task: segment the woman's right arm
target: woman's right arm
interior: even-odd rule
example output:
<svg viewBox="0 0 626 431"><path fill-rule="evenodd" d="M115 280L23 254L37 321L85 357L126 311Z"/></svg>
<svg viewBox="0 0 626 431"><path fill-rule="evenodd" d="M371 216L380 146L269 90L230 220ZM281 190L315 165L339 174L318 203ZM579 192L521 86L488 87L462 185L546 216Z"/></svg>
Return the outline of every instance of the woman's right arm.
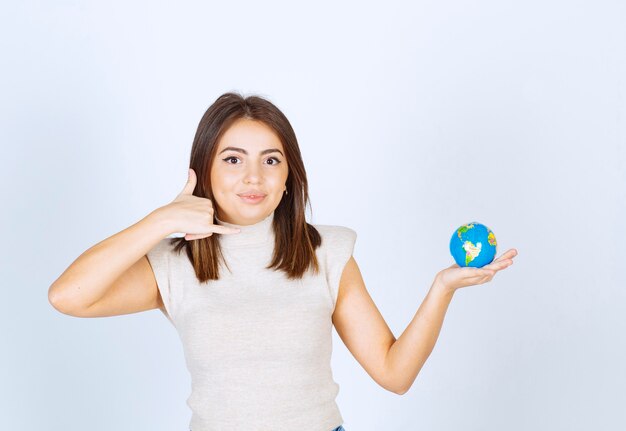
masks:
<svg viewBox="0 0 626 431"><path fill-rule="evenodd" d="M163 307L156 280L146 254L163 239L175 232L186 232L185 239L189 241L210 236L214 233L223 234L236 234L240 230L213 223L214 215L213 202L209 199L192 195L197 181L194 169L190 169L188 179L182 191L173 202L155 210L135 224L91 247L77 258L50 287L48 293L49 302L60 312L78 317L101 317L133 313Z"/></svg>
<svg viewBox="0 0 626 431"><path fill-rule="evenodd" d="M145 255L160 241L172 233L168 217L168 210L163 207L152 212L138 222L118 233L94 245L79 256L59 277L50 287L48 293L49 301L55 309L65 314L81 317L100 317L137 312L157 308L162 305L152 270ZM97 309L93 306L105 296L109 297L106 303Z"/></svg>

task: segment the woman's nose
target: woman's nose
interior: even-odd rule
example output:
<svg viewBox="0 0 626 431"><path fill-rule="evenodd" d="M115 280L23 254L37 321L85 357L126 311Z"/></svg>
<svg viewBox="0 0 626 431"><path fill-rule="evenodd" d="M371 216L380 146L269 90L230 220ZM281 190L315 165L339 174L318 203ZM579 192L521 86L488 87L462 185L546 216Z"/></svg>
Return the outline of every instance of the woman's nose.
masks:
<svg viewBox="0 0 626 431"><path fill-rule="evenodd" d="M256 182L260 181L261 178L260 169L256 164L249 164L245 174L245 178L246 182Z"/></svg>

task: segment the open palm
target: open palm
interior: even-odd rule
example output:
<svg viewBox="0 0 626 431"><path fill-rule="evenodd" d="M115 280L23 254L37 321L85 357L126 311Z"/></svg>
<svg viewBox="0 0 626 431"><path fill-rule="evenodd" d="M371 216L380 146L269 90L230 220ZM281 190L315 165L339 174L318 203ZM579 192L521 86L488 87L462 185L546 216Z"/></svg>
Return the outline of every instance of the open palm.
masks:
<svg viewBox="0 0 626 431"><path fill-rule="evenodd" d="M472 267L461 267L456 263L449 267L441 271L437 275L437 279L447 290L454 291L459 288L481 284L491 281L497 272L508 267L513 264L513 258L518 254L516 249L510 249L489 264L480 268Z"/></svg>

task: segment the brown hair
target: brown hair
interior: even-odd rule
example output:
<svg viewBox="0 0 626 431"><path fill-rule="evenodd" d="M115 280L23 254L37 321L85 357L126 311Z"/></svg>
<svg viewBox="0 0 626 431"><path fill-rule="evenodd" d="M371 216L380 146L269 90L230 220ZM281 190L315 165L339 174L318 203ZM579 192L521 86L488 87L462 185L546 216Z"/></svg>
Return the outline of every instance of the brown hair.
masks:
<svg viewBox="0 0 626 431"><path fill-rule="evenodd" d="M271 102L259 96L252 95L245 98L241 95L233 92L227 92L219 97L207 110L201 119L195 135L191 151L190 166L196 173L198 180L193 195L214 200L210 179L210 171L219 140L228 128L237 120L241 118L260 121L271 128L279 137L284 148L289 170L286 184L288 193L283 195L282 199L274 212L273 225L275 240L272 261L266 269L283 270L289 279L301 278L311 266L316 274L320 270L315 251L321 245L321 237L318 231L305 221L305 208L309 202L307 177L295 133L286 116ZM184 238L172 238L176 253L184 248L200 283L219 279L219 258L226 264L219 243L219 233L205 238L189 241Z"/></svg>

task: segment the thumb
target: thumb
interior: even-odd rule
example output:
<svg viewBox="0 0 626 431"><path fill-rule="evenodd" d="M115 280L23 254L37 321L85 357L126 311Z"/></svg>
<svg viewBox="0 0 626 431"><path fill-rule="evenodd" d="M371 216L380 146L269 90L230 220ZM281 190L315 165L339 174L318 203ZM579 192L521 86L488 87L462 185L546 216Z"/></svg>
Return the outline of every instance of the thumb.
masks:
<svg viewBox="0 0 626 431"><path fill-rule="evenodd" d="M197 183L197 180L196 175L194 170L190 168L188 171L188 179L180 195L192 195L194 190Z"/></svg>

